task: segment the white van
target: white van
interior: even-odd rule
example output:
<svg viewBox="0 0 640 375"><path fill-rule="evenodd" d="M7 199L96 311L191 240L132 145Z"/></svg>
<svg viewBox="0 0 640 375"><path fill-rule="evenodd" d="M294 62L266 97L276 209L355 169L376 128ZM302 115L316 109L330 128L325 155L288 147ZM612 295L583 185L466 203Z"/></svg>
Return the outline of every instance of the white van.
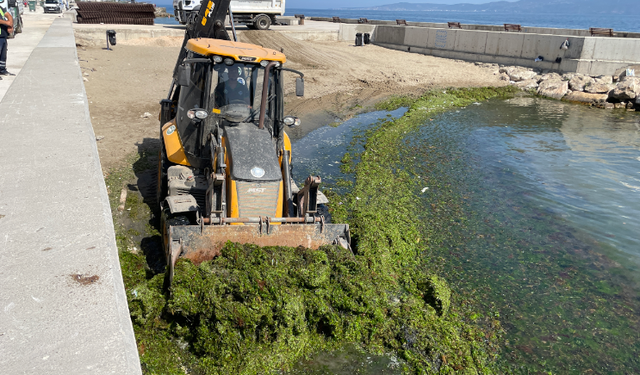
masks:
<svg viewBox="0 0 640 375"><path fill-rule="evenodd" d="M63 9L63 7L60 1L58 0L45 0L44 5L44 13L62 13Z"/></svg>

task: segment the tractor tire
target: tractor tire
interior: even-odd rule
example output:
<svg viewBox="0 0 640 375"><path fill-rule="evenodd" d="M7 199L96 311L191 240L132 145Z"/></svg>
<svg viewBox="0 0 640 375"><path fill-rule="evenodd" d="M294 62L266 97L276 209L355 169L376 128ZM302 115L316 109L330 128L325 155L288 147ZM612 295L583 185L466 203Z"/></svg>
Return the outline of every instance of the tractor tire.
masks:
<svg viewBox="0 0 640 375"><path fill-rule="evenodd" d="M271 19L268 15L264 14L260 14L254 18L253 27L258 30L267 30L270 28L271 24Z"/></svg>

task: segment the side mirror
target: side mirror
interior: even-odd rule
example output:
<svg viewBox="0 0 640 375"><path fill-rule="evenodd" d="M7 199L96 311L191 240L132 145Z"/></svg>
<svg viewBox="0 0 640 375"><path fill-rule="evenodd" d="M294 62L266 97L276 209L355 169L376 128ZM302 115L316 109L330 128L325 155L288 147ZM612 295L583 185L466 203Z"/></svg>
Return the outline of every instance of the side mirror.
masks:
<svg viewBox="0 0 640 375"><path fill-rule="evenodd" d="M191 70L191 64L183 64L178 67L177 75L178 85L183 86L189 86L190 82Z"/></svg>
<svg viewBox="0 0 640 375"><path fill-rule="evenodd" d="M304 96L304 79L300 77L299 77L297 78L296 79L296 96L300 97Z"/></svg>

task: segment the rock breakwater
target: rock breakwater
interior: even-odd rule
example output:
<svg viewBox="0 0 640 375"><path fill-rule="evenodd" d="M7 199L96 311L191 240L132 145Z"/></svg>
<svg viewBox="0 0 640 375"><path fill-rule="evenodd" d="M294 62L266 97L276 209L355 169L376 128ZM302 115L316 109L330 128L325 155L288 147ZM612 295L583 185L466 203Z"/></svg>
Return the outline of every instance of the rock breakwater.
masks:
<svg viewBox="0 0 640 375"><path fill-rule="evenodd" d="M606 109L627 109L633 111L640 111L640 77L626 74L626 70L616 75L591 76L577 73L560 74L556 73L543 73L542 71L529 68L514 66L501 66L494 64L477 63L476 65L485 66L489 65L497 70L494 74L499 75L502 80L506 81L524 91L533 92L539 96L572 102L580 103Z"/></svg>

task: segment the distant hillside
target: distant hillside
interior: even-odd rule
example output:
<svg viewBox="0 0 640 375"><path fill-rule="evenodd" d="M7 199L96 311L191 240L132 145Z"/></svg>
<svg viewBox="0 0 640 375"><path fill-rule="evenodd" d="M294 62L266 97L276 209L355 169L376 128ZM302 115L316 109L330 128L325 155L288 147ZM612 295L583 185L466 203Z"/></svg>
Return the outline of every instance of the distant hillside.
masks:
<svg viewBox="0 0 640 375"><path fill-rule="evenodd" d="M371 7L348 8L348 9L361 10L404 11L454 11L477 12L522 13L545 13L564 14L568 17L578 14L617 14L640 15L640 7L633 1L621 0L521 0L516 2L499 1L483 4L466 4L464 3L452 5L423 3L412 3L404 2L386 5Z"/></svg>

